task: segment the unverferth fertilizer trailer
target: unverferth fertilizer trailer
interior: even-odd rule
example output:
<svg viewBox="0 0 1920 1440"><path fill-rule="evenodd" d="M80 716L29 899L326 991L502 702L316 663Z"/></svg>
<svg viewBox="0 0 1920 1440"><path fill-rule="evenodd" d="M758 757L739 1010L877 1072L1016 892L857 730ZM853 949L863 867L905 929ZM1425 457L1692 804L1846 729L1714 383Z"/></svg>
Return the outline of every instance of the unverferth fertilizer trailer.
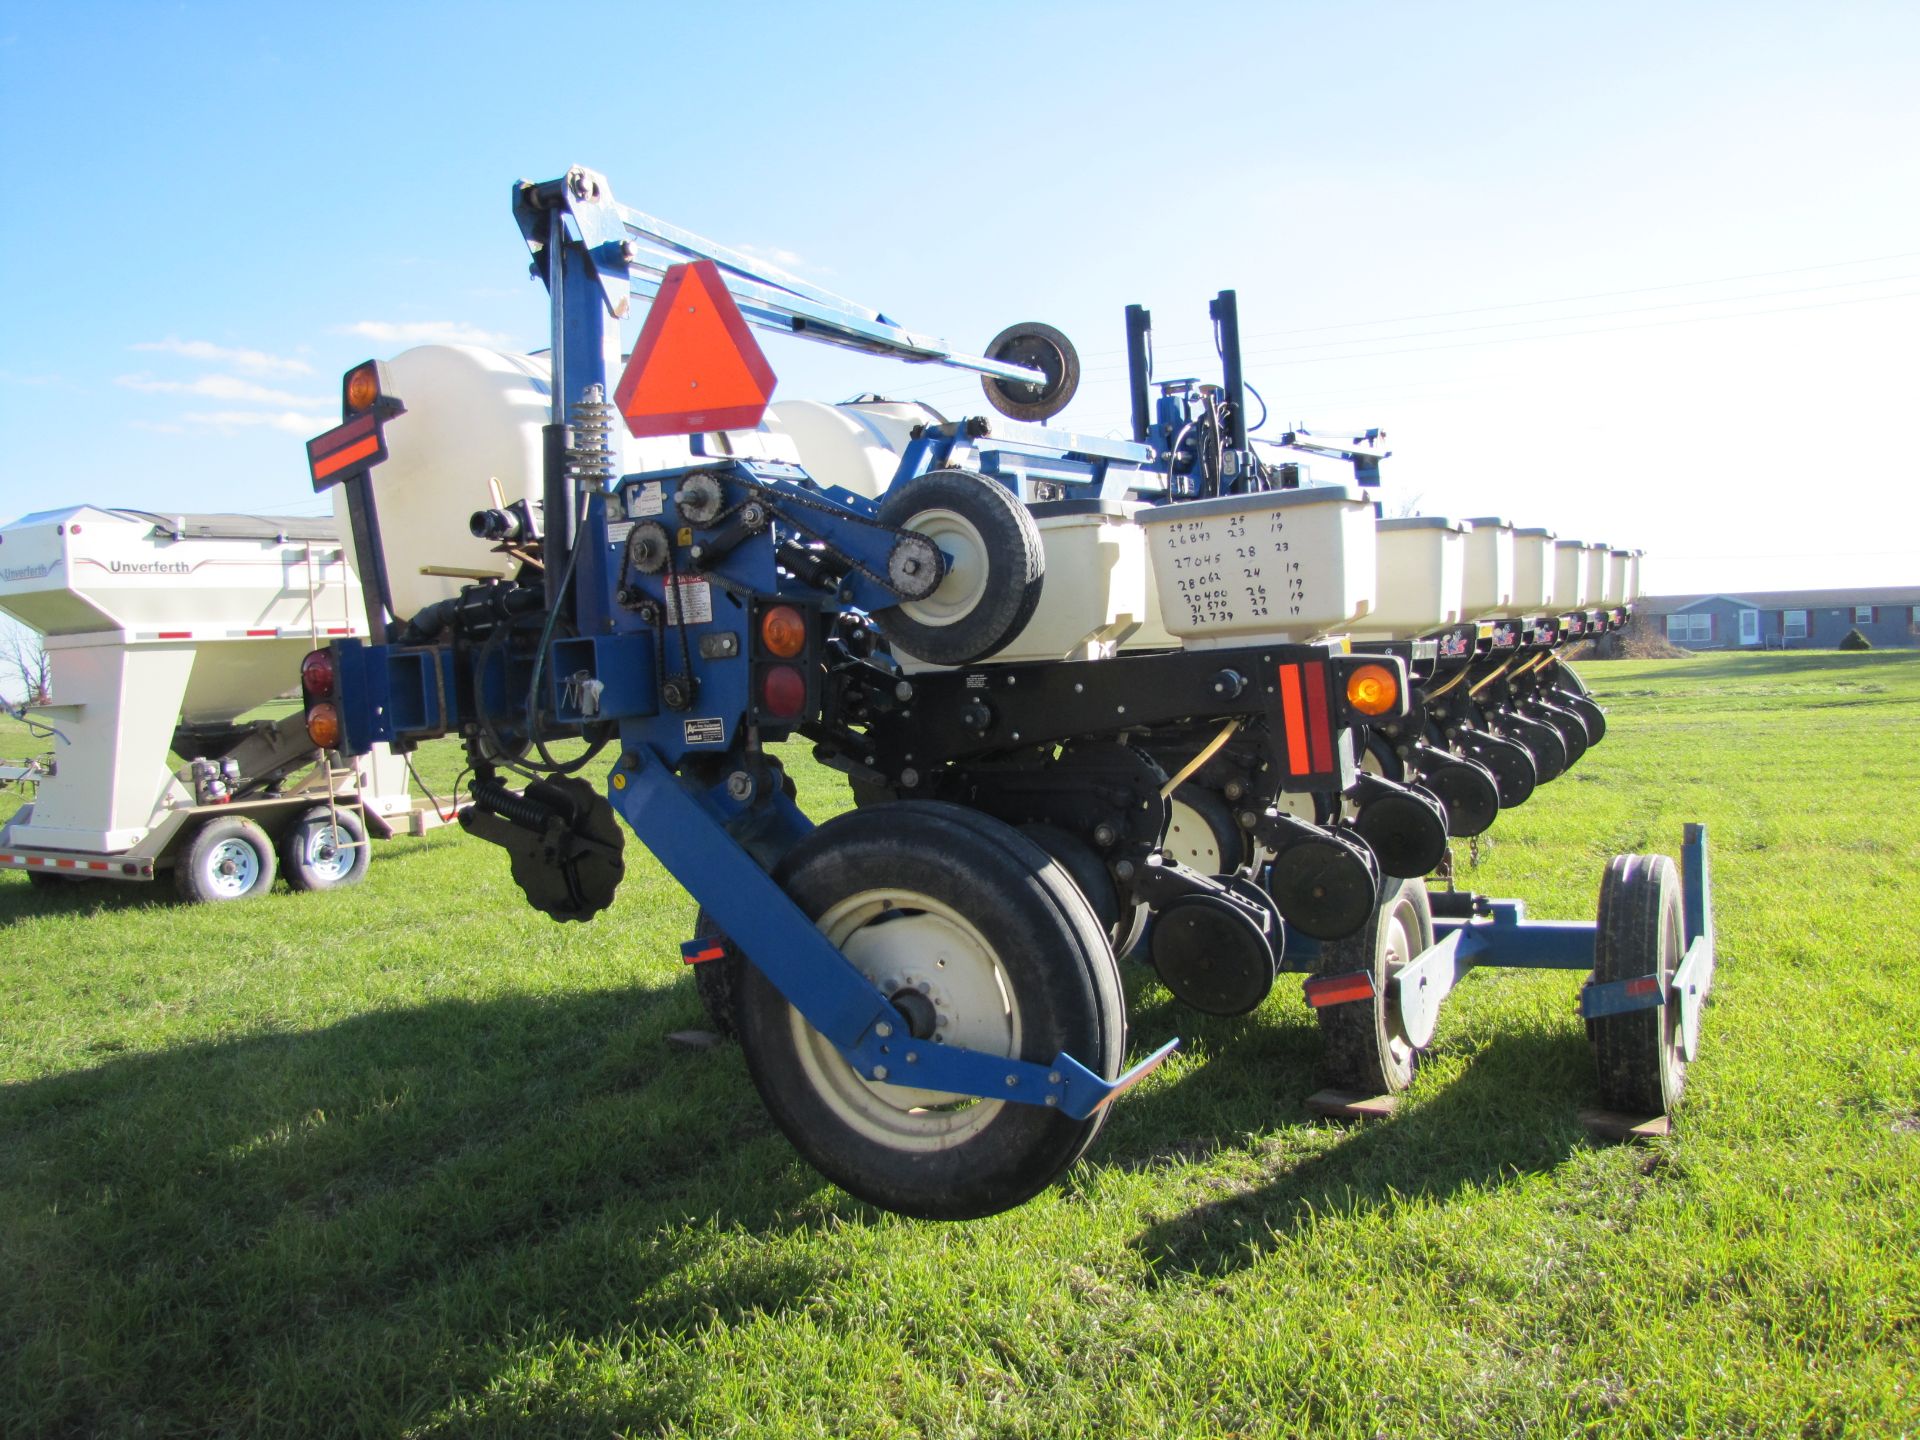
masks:
<svg viewBox="0 0 1920 1440"><path fill-rule="evenodd" d="M46 885L81 880L147 881L172 871L183 894L194 901L234 899L263 893L281 872L296 889L331 889L361 879L371 856L366 836L426 828L432 817L412 808L404 765L381 745L354 759L330 758L316 746L298 714L279 720L241 718L294 686L302 656L320 644L366 634L360 589L331 519L175 514L80 506L29 515L0 531L0 608L41 635L50 662L52 703L24 712L45 749L8 773L36 793L0 830L0 865Z"/></svg>

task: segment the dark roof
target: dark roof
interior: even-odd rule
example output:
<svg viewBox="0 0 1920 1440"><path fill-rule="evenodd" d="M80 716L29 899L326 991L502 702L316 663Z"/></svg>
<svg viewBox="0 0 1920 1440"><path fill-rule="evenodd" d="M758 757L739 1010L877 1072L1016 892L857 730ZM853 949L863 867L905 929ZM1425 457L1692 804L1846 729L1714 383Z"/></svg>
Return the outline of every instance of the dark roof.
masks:
<svg viewBox="0 0 1920 1440"><path fill-rule="evenodd" d="M1750 592L1716 592L1642 597L1634 603L1637 610L1651 614L1665 614L1684 610L1704 600L1723 599L1758 609L1812 609L1863 606L1920 606L1920 586L1881 586L1868 587Z"/></svg>

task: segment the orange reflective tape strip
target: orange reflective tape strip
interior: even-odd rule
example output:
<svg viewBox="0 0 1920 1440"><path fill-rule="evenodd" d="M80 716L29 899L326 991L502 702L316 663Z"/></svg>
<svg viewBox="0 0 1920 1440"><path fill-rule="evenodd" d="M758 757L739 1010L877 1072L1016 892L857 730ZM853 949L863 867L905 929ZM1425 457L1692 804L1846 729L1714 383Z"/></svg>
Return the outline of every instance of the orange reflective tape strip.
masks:
<svg viewBox="0 0 1920 1440"><path fill-rule="evenodd" d="M380 447L380 435L370 434L362 439L321 459L314 461L310 469L314 479L325 479L359 460L375 454Z"/></svg>
<svg viewBox="0 0 1920 1440"><path fill-rule="evenodd" d="M1295 775L1309 773L1310 765L1299 664L1283 664L1278 670L1281 692L1289 773Z"/></svg>
<svg viewBox="0 0 1920 1440"><path fill-rule="evenodd" d="M1314 773L1328 773L1334 769L1329 716L1326 692L1326 667L1324 662L1309 662L1305 668L1306 697L1309 725L1310 754Z"/></svg>

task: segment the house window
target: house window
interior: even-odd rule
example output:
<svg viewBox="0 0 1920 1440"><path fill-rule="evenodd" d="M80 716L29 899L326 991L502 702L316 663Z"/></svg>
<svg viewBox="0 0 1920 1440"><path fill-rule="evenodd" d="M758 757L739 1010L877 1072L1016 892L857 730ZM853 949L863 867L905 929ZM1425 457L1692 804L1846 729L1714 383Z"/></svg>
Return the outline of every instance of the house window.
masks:
<svg viewBox="0 0 1920 1440"><path fill-rule="evenodd" d="M1853 620L1856 625L1870 624L1874 622L1874 606L1855 606L1853 612Z"/></svg>
<svg viewBox="0 0 1920 1440"><path fill-rule="evenodd" d="M1783 640L1807 639L1809 633L1808 622L1808 610L1783 610L1782 631Z"/></svg>
<svg viewBox="0 0 1920 1440"><path fill-rule="evenodd" d="M1920 633L1920 606L1913 606L1910 611L1910 630L1914 633Z"/></svg>
<svg viewBox="0 0 1920 1440"><path fill-rule="evenodd" d="M1668 640L1678 643L1708 643L1713 639L1712 618L1710 613L1694 614L1671 614L1666 617Z"/></svg>

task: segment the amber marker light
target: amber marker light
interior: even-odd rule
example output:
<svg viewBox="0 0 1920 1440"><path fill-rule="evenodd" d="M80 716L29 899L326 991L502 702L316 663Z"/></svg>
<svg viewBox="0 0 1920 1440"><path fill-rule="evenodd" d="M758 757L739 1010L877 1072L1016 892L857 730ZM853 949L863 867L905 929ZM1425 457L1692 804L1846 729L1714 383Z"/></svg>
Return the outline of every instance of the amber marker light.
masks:
<svg viewBox="0 0 1920 1440"><path fill-rule="evenodd" d="M1376 664L1366 664L1355 669L1347 676L1346 697L1351 708L1364 715L1379 716L1392 711L1398 703L1399 694L1396 676L1390 668Z"/></svg>
<svg viewBox="0 0 1920 1440"><path fill-rule="evenodd" d="M761 619L761 637L764 647L770 654L783 658L793 658L801 653L807 643L807 626L801 614L795 607L780 605L767 609Z"/></svg>
<svg viewBox="0 0 1920 1440"><path fill-rule="evenodd" d="M379 398L380 392L377 368L373 362L367 362L348 372L345 378L344 395L346 414L350 417L370 409Z"/></svg>
<svg viewBox="0 0 1920 1440"><path fill-rule="evenodd" d="M337 748L341 739L341 728L337 710L330 704L316 704L307 712L306 723L310 738L318 748L330 750Z"/></svg>

